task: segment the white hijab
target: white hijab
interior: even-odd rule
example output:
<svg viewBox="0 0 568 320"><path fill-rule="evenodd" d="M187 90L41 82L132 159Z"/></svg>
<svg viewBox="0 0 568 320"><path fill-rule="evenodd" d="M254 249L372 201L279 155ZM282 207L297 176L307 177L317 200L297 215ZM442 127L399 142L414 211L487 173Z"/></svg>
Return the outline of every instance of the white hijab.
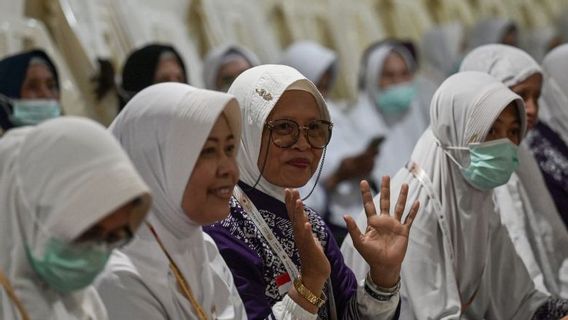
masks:
<svg viewBox="0 0 568 320"><path fill-rule="evenodd" d="M238 155L238 163L240 171L240 180L253 187L256 181L261 177L255 188L276 199L284 202L284 188L272 184L262 177L257 164L260 153L262 135L266 120L282 95L289 90L303 90L314 96L318 105L322 119L330 121L330 117L325 101L314 84L294 68L282 65L262 65L250 69L242 73L233 83L228 92L236 97L241 108L243 128L241 140L241 151Z"/></svg>
<svg viewBox="0 0 568 320"><path fill-rule="evenodd" d="M33 271L26 256L25 245L29 248L35 256L42 256L50 236L70 242L112 212L135 198L140 197L142 201L132 216L131 227L136 229L147 212L150 202L149 190L116 140L101 126L90 120L68 117L63 117L45 122L37 126L11 130L0 141L0 232L2 239L0 243L0 269L8 277L18 296L32 319L106 319L106 312L96 292L91 286L67 295L63 295L52 289ZM19 315L3 289L0 292L0 319L19 319Z"/></svg>
<svg viewBox="0 0 568 320"><path fill-rule="evenodd" d="M294 68L301 72L305 77L315 84L319 82L321 78L328 69L332 68L332 82L335 81L337 75L338 59L337 54L333 51L322 46L315 42L306 40L296 42L286 49L281 59L281 63Z"/></svg>
<svg viewBox="0 0 568 320"><path fill-rule="evenodd" d="M501 210L502 218L513 238L526 239L524 246L521 240L515 242L515 247L530 271L534 269L532 276L536 279L535 283L539 284L539 277L543 277L546 289L554 294L559 294L559 274L563 261L568 258L568 232L564 226L553 200L549 193L537 163L533 156L523 143L519 147L519 166L508 184L496 189L496 200ZM541 68L532 57L525 52L517 48L500 44L494 44L480 47L467 54L462 64L461 71L472 70L484 72L489 74L509 87L513 86L525 80L535 73L542 74ZM525 225L526 231L515 232L522 221L535 221ZM537 274L539 269L542 276Z"/></svg>
<svg viewBox="0 0 568 320"><path fill-rule="evenodd" d="M456 72L461 54L461 49L463 38L463 26L457 22L434 27L425 33L422 38L421 45L422 63L421 72L437 85L441 84L447 77Z"/></svg>
<svg viewBox="0 0 568 320"><path fill-rule="evenodd" d="M462 62L460 67L460 71L479 71L489 74L509 87L516 85L525 80L532 75L537 73L541 75L542 71L538 64L529 54L518 48L502 44L487 44L479 47L468 53Z"/></svg>
<svg viewBox="0 0 568 320"><path fill-rule="evenodd" d="M147 221L151 224L168 252L189 284L195 297L210 318L215 310L216 317L229 319L236 317L230 298L231 283L218 282L215 263L220 253L213 249L214 257L209 249L200 225L194 222L186 215L181 206L186 186L205 142L213 126L220 115L225 114L236 140L240 138L241 125L239 108L234 98L229 94L194 88L186 84L164 83L148 87L136 95L108 128L115 135L154 194L154 203ZM148 228L143 226L132 244L123 249L124 255L114 255L108 269L109 273L126 270L138 274L146 287L167 311L169 317L192 319L196 318L195 312L187 299L181 294L174 276L170 273L169 262ZM110 309L118 306L109 307L109 314L128 314L128 310L116 311ZM104 297L106 305L110 296Z"/></svg>
<svg viewBox="0 0 568 320"><path fill-rule="evenodd" d="M505 31L510 27L515 25L514 22L508 19L494 17L482 20L475 24L470 31L468 44L468 48L472 50L480 46L488 44L496 44L501 43L505 35Z"/></svg>
<svg viewBox="0 0 568 320"><path fill-rule="evenodd" d="M381 94L381 90L378 86L378 81L386 59L391 52L395 52L401 55L409 68L410 72L415 72L415 63L410 54L405 48L387 42L377 45L368 51L368 55L363 59L360 74L360 91L357 104L349 114L361 139L366 143L378 136L384 136L385 140L376 159L372 176L376 182L380 182L383 175L392 175L407 162L409 157L416 142L428 125L428 120L426 115L427 105L417 87L417 93L408 110L400 114L394 115L383 114L376 105L376 96Z"/></svg>
<svg viewBox="0 0 568 320"><path fill-rule="evenodd" d="M449 146L466 147L470 143L483 142L494 121L508 104L515 102L525 131L524 105L521 99L502 84L486 74L478 72L463 72L449 77L440 87L434 96L431 106L431 126L419 140L411 157L411 161L419 166L431 182L434 194L443 207L438 211L425 188L406 167L401 169L391 181L391 204L395 202L403 182L409 184L408 205L419 199L421 208L412 226L409 245L401 272L403 302L410 305L402 311L415 314L407 317L418 319L456 319L461 317L461 304L466 302L477 292L473 303L464 315L465 319L509 319L531 314L546 298L536 292L524 266L517 256L505 230L501 226L492 198L492 192L484 192L474 188L466 181L457 165L451 161L444 148ZM361 258L353 247L351 239L347 239L341 247L348 265L353 267L359 279L366 274ZM468 166L469 157L467 152L446 150L463 166ZM362 211L357 222L361 228L367 222ZM379 196L375 196L375 205L379 206Z"/></svg>
<svg viewBox="0 0 568 320"><path fill-rule="evenodd" d="M206 89L215 90L219 90L216 83L218 72L222 65L231 61L236 56L240 56L247 60L252 67L256 66L260 64L258 57L251 51L243 47L236 45L223 45L212 50L208 53L204 61L203 72L203 77Z"/></svg>
<svg viewBox="0 0 568 320"><path fill-rule="evenodd" d="M546 123L563 139L564 143L568 145L568 45L565 44L554 49L546 56L542 64L544 79L542 94L539 103L540 109L539 118Z"/></svg>

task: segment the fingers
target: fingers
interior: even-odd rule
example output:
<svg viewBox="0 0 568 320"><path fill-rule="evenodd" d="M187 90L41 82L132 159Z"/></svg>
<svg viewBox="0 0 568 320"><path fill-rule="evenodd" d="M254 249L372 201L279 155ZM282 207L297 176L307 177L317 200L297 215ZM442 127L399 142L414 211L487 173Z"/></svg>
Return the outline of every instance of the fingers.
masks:
<svg viewBox="0 0 568 320"><path fill-rule="evenodd" d="M395 216L398 221L401 221L404 211L406 203L409 187L406 183L401 186L401 188L397 202L395 208Z"/></svg>
<svg viewBox="0 0 568 320"><path fill-rule="evenodd" d="M364 209L365 213L368 218L372 216L376 215L376 209L373 201L373 197L368 183L366 180L362 180L360 184L360 188Z"/></svg>
<svg viewBox="0 0 568 320"><path fill-rule="evenodd" d="M359 248L362 241L362 239L363 235L355 222L351 216L349 216L345 215L343 218L346 223L347 229L352 239L355 248Z"/></svg>
<svg viewBox="0 0 568 320"><path fill-rule="evenodd" d="M420 203L417 199L413 204L411 208L409 213L404 222L404 224L409 230L417 214L420 207Z"/></svg>
<svg viewBox="0 0 568 320"><path fill-rule="evenodd" d="M384 176L383 175L381 184L380 201L380 208L381 214L389 214L390 206L390 177L388 176Z"/></svg>

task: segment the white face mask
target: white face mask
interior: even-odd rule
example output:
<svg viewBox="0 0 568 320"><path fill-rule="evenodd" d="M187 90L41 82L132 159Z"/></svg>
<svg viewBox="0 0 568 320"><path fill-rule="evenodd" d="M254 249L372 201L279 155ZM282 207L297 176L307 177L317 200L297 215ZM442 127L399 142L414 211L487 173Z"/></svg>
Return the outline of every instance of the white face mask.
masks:
<svg viewBox="0 0 568 320"><path fill-rule="evenodd" d="M45 120L55 118L61 116L61 108L59 102L53 99L22 99L20 100L13 100L13 113L11 116L11 120L16 126L35 125Z"/></svg>

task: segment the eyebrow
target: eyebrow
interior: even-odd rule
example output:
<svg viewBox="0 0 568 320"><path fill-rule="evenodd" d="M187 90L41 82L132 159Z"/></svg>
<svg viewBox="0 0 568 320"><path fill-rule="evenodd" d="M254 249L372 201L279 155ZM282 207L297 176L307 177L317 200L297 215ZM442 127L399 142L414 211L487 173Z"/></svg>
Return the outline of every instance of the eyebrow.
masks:
<svg viewBox="0 0 568 320"><path fill-rule="evenodd" d="M209 137L208 136L207 141L219 142L219 138L213 137ZM226 140L234 139L234 135L232 134L228 135L225 139Z"/></svg>

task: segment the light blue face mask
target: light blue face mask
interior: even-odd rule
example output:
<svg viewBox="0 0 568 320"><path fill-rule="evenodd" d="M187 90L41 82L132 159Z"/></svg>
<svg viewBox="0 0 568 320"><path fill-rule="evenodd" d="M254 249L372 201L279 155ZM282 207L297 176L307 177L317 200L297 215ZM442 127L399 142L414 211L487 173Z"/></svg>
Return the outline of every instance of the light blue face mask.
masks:
<svg viewBox="0 0 568 320"><path fill-rule="evenodd" d="M90 242L81 244L65 242L61 240L52 238L46 243L46 247L42 257L35 257L26 245L26 253L29 261L33 269L50 287L63 294L69 293L86 287L91 284L98 275L102 272L110 256L112 249L105 243Z"/></svg>
<svg viewBox="0 0 568 320"><path fill-rule="evenodd" d="M10 117L13 124L17 126L34 125L46 120L58 117L61 115L61 108L59 102L53 99L23 99L21 100L13 100L13 113Z"/></svg>
<svg viewBox="0 0 568 320"><path fill-rule="evenodd" d="M446 147L447 149L468 150L470 154L470 164L465 168L461 165L447 152L446 153L462 170L462 174L469 183L476 188L483 191L487 191L507 183L513 173L517 168L519 164L517 153L517 145L513 144L510 140L505 138L487 142L470 144L468 148L458 147Z"/></svg>
<svg viewBox="0 0 568 320"><path fill-rule="evenodd" d="M378 107L383 113L388 114L397 114L402 112L408 109L410 105L416 94L416 90L415 85L411 82L405 82L407 83L398 84L387 87L384 91L378 92L376 98L376 102Z"/></svg>

